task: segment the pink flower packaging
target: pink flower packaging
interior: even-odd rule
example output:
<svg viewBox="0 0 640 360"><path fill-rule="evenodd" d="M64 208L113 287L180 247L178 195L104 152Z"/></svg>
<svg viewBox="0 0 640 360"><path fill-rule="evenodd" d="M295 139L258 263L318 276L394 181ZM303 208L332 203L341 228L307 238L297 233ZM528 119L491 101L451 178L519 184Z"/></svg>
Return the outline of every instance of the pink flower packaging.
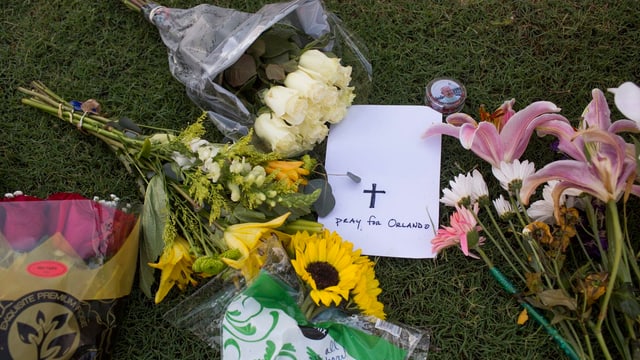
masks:
<svg viewBox="0 0 640 360"><path fill-rule="evenodd" d="M138 252L139 222L136 215L72 193L58 193L43 199L21 195L0 200L0 311L0 359L111 359L110 344L117 328L119 311L125 299L130 293L135 273Z"/></svg>

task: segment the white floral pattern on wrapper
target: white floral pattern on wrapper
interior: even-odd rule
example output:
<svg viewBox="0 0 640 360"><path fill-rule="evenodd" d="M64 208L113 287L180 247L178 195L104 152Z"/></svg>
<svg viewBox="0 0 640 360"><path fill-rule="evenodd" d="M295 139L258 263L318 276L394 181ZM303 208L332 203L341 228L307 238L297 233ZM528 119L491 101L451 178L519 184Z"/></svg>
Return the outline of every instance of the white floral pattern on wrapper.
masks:
<svg viewBox="0 0 640 360"><path fill-rule="evenodd" d="M288 358L303 359L309 358L309 350L323 355L330 351L341 359L349 360L353 359L339 343L328 334L320 339L312 339L304 335L296 320L280 309L264 307L255 299L242 294L234 300L228 307L222 323L222 358L226 360L231 359L256 359L263 358L267 352L272 351L276 359L278 354L285 352ZM247 328L251 328L257 330L252 333L242 332Z"/></svg>

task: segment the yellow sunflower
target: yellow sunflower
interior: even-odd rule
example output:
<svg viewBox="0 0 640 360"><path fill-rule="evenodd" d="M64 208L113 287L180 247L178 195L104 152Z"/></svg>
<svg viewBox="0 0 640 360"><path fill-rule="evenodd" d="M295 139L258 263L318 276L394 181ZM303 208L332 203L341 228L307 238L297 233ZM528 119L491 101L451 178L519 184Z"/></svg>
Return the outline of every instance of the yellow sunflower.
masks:
<svg viewBox="0 0 640 360"><path fill-rule="evenodd" d="M151 267L156 268L161 270L160 284L155 296L155 304L160 303L175 284L181 290L185 290L188 283L194 285L198 284L191 276L193 272L192 267L194 260L193 256L189 253L189 243L183 238L178 235L170 246L165 246L158 262L147 264Z"/></svg>
<svg viewBox="0 0 640 360"><path fill-rule="evenodd" d="M353 291L353 300L359 309L363 314L377 317L384 320L386 316L382 302L378 301L378 295L382 292L374 270L374 262L364 256L361 257L362 269L360 279L355 287Z"/></svg>
<svg viewBox="0 0 640 360"><path fill-rule="evenodd" d="M291 261L294 268L301 279L311 287L310 296L317 305L331 306L331 304L339 305L343 300L348 300L350 292L354 289L360 278L361 266L354 261L359 257L360 250L354 252L352 243L344 241L337 233L326 230L322 233L311 235L305 232L295 234L291 240L296 246L296 258Z"/></svg>

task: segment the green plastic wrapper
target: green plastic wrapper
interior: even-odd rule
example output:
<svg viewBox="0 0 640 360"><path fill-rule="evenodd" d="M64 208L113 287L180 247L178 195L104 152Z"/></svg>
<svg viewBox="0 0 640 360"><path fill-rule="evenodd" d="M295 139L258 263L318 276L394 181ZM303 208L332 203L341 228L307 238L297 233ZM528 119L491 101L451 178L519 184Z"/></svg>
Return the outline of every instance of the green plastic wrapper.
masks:
<svg viewBox="0 0 640 360"><path fill-rule="evenodd" d="M427 356L430 339L429 331L393 323L372 317L356 314L347 314L338 309L328 309L312 320L307 319L300 308L303 298L299 283L284 249L276 245L269 249L267 262L259 274L247 284L239 272L229 269L213 279L199 290L165 314L165 319L178 328L187 329L213 348L219 349L222 360L243 359L290 359L329 360L337 359L424 360Z"/></svg>

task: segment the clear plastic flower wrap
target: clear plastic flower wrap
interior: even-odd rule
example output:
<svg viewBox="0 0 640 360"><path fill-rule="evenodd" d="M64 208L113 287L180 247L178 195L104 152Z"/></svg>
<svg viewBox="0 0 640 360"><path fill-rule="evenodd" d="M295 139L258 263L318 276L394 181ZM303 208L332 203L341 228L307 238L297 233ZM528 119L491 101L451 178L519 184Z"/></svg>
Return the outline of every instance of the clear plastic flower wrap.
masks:
<svg viewBox="0 0 640 360"><path fill-rule="evenodd" d="M247 283L240 272L230 269L219 275L189 297L165 314L165 319L178 328L187 329L213 348L219 349L223 359L274 358L285 356L300 359L427 359L430 337L428 331L357 314L347 314L337 309L330 309L311 320L305 317L300 307L304 297L300 284L286 251L277 239L269 242L265 263L258 275Z"/></svg>
<svg viewBox="0 0 640 360"><path fill-rule="evenodd" d="M186 87L187 93L193 102L208 112L210 118L224 135L233 140L247 134L248 129L253 126L257 113L248 108L247 101L241 98L234 92L221 85L221 79L225 70L236 64L262 34L276 25L295 30L306 35L311 39L323 39L323 51L339 57L343 63L352 68L351 83L356 89L358 101L365 101L370 87L372 71L364 46L342 23L336 15L326 10L321 0L295 0L288 2L268 4L255 13L250 13L204 4L187 9L168 8L154 3L145 3L141 7L146 18L157 27L164 43L168 47L170 72Z"/></svg>

